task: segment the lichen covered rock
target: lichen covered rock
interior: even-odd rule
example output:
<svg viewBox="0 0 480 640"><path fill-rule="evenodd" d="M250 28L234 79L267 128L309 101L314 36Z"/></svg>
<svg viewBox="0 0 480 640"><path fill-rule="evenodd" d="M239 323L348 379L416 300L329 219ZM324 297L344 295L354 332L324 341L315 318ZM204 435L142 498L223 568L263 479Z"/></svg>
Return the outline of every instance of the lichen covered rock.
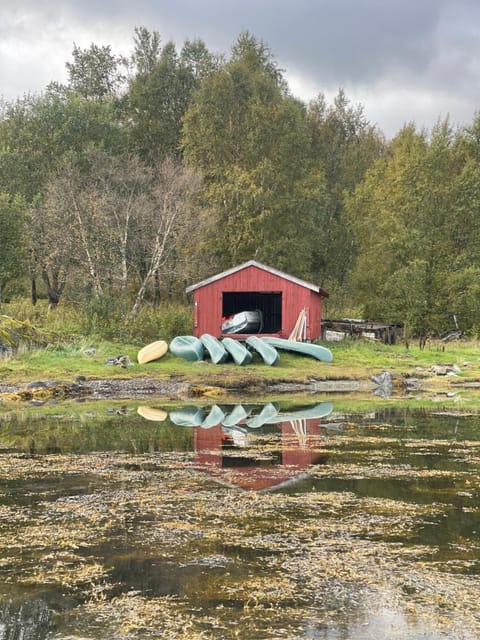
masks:
<svg viewBox="0 0 480 640"><path fill-rule="evenodd" d="M5 315L0 315L0 355L7 355L15 353L21 347L32 348L39 347L43 347L50 343L52 339L50 332L39 329L27 321L20 321Z"/></svg>

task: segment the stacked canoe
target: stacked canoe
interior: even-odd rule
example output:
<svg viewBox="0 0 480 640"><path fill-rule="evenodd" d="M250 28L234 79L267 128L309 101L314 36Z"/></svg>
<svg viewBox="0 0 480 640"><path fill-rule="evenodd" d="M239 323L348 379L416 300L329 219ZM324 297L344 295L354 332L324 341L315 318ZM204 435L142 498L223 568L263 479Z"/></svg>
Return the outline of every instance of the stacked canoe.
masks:
<svg viewBox="0 0 480 640"><path fill-rule="evenodd" d="M272 366L278 363L280 359L278 350L284 350L309 356L324 362L332 362L333 356L331 351L325 347L315 344L266 336L262 337L251 335L246 338L245 343L229 337L225 337L221 340L209 334L204 333L200 338L190 335L184 335L175 337L168 346L165 341L157 341L141 349L138 354L138 362L142 364L161 358L169 350L172 354L192 362L208 358L213 364L220 364L232 360L240 367L252 363L254 351L263 359L264 364Z"/></svg>

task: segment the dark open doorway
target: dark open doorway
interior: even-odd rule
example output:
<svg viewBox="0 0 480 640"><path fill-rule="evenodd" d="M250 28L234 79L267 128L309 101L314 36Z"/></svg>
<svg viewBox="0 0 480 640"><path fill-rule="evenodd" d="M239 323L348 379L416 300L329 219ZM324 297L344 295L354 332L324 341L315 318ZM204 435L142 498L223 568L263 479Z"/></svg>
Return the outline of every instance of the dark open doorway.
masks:
<svg viewBox="0 0 480 640"><path fill-rule="evenodd" d="M282 296L281 292L223 292L222 305L222 317L227 318L243 311L251 311L258 310L262 312L263 320L262 333L277 333L281 331L282 325Z"/></svg>

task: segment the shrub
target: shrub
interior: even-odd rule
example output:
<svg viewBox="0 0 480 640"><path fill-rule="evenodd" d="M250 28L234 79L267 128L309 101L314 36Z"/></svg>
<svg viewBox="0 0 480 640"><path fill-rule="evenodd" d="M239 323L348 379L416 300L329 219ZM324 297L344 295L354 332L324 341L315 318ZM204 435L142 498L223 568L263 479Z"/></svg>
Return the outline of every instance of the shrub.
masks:
<svg viewBox="0 0 480 640"><path fill-rule="evenodd" d="M54 333L62 340L77 340L84 337L116 342L131 342L135 344L143 344L160 339L169 341L177 335L191 334L193 329L193 319L191 307L170 303L154 308L146 305L133 321L126 320L127 311L117 298L104 296L94 298L82 305L62 302L55 310L49 310L46 301L41 301L34 305L27 299L17 299L8 304L1 305L0 311L21 322L26 322Z"/></svg>

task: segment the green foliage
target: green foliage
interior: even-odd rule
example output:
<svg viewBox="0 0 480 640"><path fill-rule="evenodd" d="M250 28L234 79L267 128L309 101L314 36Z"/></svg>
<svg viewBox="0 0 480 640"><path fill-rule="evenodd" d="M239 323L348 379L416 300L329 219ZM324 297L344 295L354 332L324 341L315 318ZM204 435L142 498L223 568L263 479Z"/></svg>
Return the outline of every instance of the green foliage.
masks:
<svg viewBox="0 0 480 640"><path fill-rule="evenodd" d="M125 311L122 307L121 301L112 296L103 295L91 298L86 304L84 311L81 317L81 332L89 336L100 336L105 339L109 340L114 339L125 339L126 337L122 330L124 322L123 320Z"/></svg>
<svg viewBox="0 0 480 640"><path fill-rule="evenodd" d="M379 161L347 202L349 220L357 245L357 260L352 275L352 292L357 302L362 301L366 317L404 322L413 334L436 334L452 327L452 314L460 316L462 329L468 331L475 320L479 303L479 292L472 278L477 272L480 264L479 246L478 169L477 162L466 156L460 132L454 133L446 122L433 129L430 140L425 132L417 132L413 126L406 127L393 141L389 156Z"/></svg>
<svg viewBox="0 0 480 640"><path fill-rule="evenodd" d="M125 321L125 311L116 297L93 298L86 304L82 314L78 318L78 333L88 336L115 341L126 341L141 345L161 339L169 341L177 335L191 334L193 329L192 313L190 309L180 305L168 305L152 308L145 306L134 320Z"/></svg>
<svg viewBox="0 0 480 640"><path fill-rule="evenodd" d="M121 58L113 54L110 46L99 46L92 43L89 48L83 50L75 44L72 53L73 62L66 62L69 79L69 88L84 99L89 100L102 100L105 96L113 95L124 79L120 69L122 62Z"/></svg>
<svg viewBox="0 0 480 640"><path fill-rule="evenodd" d="M172 41L161 47L158 33L149 34L146 30L138 30L136 34L136 47L134 59L138 72L131 80L128 93L124 101L124 106L129 122L129 142L131 150L139 154L141 158L152 164L168 155L175 157L180 157L180 141L183 117L199 82L214 66L214 60L201 41L192 42L187 41L179 56Z"/></svg>
<svg viewBox="0 0 480 640"><path fill-rule="evenodd" d="M25 271L25 264L26 244L25 240L26 220L26 210L25 203L22 197L18 196L11 196L6 193L0 193L0 303L5 292L5 288L7 284L20 277Z"/></svg>
<svg viewBox="0 0 480 640"><path fill-rule="evenodd" d="M385 142L381 133L366 120L362 105L352 106L342 89L334 99L333 105L328 105L323 94L308 105L307 117L312 137L312 161L323 169L325 184L325 213L321 221L322 241L317 243L313 253L313 276L327 288L344 289L355 255L353 249L355 238L347 222L345 207L345 197L354 190L357 185L362 183L366 172L385 151Z"/></svg>
<svg viewBox="0 0 480 640"><path fill-rule="evenodd" d="M52 82L43 93L0 104L0 294L8 297L25 289L29 276L54 307L64 295L77 304L75 313L65 312L63 326L84 334L117 337L169 335L190 324L186 316L163 308L163 325L149 308L141 310L142 301L183 299L186 284L253 258L322 285L331 295L329 306L337 315L365 315L368 319L404 322L411 334L435 334L450 328L455 314L461 329L474 335L480 325L480 172L480 115L465 129L456 130L442 121L428 133L407 125L387 146L381 133L368 122L361 105L352 105L341 89L330 106L322 94L307 106L293 97L269 47L249 33L239 34L228 59L211 54L201 40L187 40L178 52L172 42L163 43L159 33L139 26L135 30L132 55L127 59L114 54L109 46L74 47L67 87ZM148 180L144 171L158 171L156 186L145 187ZM204 173L204 183L188 168L187 164ZM144 318L144 328L137 326L136 314Z"/></svg>
<svg viewBox="0 0 480 640"><path fill-rule="evenodd" d="M191 334L193 330L193 315L191 307L178 304L166 304L155 307L145 305L134 320L126 321L124 310L117 297L94 297L81 305L60 304L54 311L49 309L46 300L33 305L25 299L17 299L7 304L2 305L2 310L17 321L41 327L62 341L82 341L87 338L99 340L125 341L140 345L161 339L169 341L177 335Z"/></svg>
<svg viewBox="0 0 480 640"><path fill-rule="evenodd" d="M0 315L0 355L6 349L12 349L16 350L22 347L35 347L46 346L54 337L50 332L38 328L32 325L28 320L23 321L4 315Z"/></svg>
<svg viewBox="0 0 480 640"><path fill-rule="evenodd" d="M35 197L44 191L47 182L66 155L80 155L84 149L94 144L106 149L118 151L125 148L124 130L120 127L118 116L114 102L109 98L99 101L87 101L75 94L53 87L40 96L28 96L7 105L0 121L0 190L23 195L27 202L32 202Z"/></svg>
<svg viewBox="0 0 480 640"><path fill-rule="evenodd" d="M132 340L138 341L141 336L141 342L146 343L155 341L160 339L168 341L179 335L191 335L193 331L193 314L191 308L177 304L162 305L157 308L145 306L139 315L134 321L129 323L128 328L129 333Z"/></svg>
<svg viewBox="0 0 480 640"><path fill-rule="evenodd" d="M315 246L320 239L325 202L323 174L312 165L310 157L310 131L302 104L288 95L285 83L267 47L248 34L242 34L233 48L231 60L218 71L209 75L200 86L185 116L183 144L186 160L204 172L206 179L205 199L215 216L215 224L210 229L207 246L216 259L217 269L227 268L252 257L302 277L311 277L311 257Z"/></svg>

